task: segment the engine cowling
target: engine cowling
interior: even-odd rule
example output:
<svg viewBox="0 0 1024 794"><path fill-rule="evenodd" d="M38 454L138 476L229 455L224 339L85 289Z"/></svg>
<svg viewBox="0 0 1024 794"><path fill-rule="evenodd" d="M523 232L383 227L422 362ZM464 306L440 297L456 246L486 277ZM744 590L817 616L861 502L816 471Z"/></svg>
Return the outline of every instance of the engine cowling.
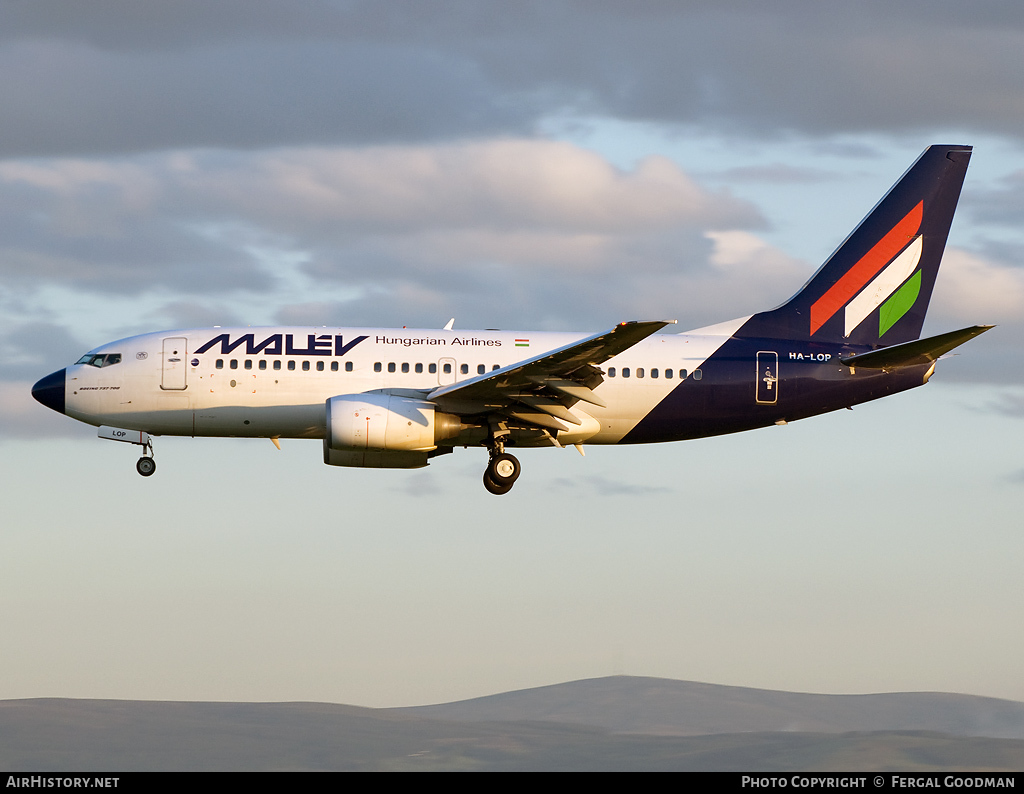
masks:
<svg viewBox="0 0 1024 794"><path fill-rule="evenodd" d="M462 426L458 417L436 411L436 407L432 402L383 393L332 396L326 403L326 423L325 448L344 451L390 451L425 452L435 449L439 441L456 437Z"/></svg>

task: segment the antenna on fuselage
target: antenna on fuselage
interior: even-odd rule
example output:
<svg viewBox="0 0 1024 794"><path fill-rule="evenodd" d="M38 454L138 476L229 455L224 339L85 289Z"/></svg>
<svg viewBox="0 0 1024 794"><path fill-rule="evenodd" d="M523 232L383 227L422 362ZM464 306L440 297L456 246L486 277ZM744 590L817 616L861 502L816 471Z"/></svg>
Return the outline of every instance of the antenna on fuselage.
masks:
<svg viewBox="0 0 1024 794"><path fill-rule="evenodd" d="M453 316L444 327L443 330L445 330L449 331L453 329L454 321L455 323L455 319Z"/></svg>

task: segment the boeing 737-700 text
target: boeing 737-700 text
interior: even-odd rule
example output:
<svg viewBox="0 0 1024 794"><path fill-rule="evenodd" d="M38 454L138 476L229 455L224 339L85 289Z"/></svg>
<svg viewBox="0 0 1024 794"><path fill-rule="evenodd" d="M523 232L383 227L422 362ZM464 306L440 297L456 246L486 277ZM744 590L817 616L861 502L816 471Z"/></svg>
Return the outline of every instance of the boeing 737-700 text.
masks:
<svg viewBox="0 0 1024 794"><path fill-rule="evenodd" d="M972 149L966 146L931 146L798 293L779 308L681 334L655 334L669 322L624 322L598 334L476 331L365 328L221 328L167 331L132 337L98 347L68 367L38 380L31 392L42 405L99 428L99 437L142 445L137 471L146 477L154 472L153 435L322 439L326 464L352 467L417 468L457 447L486 447L490 457L482 480L492 494L508 493L521 471L509 447L652 443L691 439L781 424L883 397L927 383L939 357L992 326L975 326L925 339L919 338Z"/></svg>

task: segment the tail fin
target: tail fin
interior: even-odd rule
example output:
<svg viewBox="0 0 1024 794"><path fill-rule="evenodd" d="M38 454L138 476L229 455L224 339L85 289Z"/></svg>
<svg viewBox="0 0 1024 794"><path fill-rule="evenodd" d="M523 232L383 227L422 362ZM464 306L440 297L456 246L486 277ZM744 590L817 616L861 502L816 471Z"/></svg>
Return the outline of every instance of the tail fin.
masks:
<svg viewBox="0 0 1024 794"><path fill-rule="evenodd" d="M778 308L754 316L744 330L759 335L864 346L885 346L919 339L921 330L972 150L969 146L936 145L929 147L795 296Z"/></svg>

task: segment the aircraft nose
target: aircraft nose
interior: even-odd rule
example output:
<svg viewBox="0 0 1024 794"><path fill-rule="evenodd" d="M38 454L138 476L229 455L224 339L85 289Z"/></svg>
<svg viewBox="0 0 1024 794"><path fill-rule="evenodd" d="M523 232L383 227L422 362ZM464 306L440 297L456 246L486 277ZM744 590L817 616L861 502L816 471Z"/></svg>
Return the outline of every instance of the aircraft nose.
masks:
<svg viewBox="0 0 1024 794"><path fill-rule="evenodd" d="M65 413L65 382L66 370L62 369L44 377L34 384L32 391L32 396L43 405L60 413Z"/></svg>

